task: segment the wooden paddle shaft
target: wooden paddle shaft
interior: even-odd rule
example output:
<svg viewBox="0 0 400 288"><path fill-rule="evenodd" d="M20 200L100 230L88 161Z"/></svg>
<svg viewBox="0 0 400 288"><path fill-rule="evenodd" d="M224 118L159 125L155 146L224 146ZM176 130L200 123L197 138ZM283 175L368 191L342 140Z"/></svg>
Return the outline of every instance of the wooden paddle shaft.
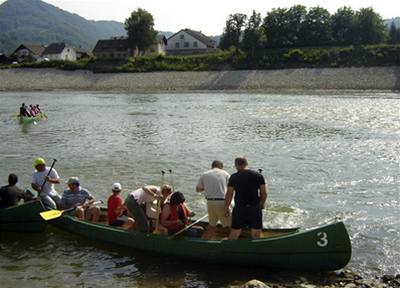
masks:
<svg viewBox="0 0 400 288"><path fill-rule="evenodd" d="M173 239L176 236L180 234L185 231L191 227L195 225L204 219L209 215L207 214L205 215L189 225L186 226L174 234L169 237L169 239Z"/></svg>
<svg viewBox="0 0 400 288"><path fill-rule="evenodd" d="M45 179L44 180L43 185L42 183L41 188L39 194L41 193L42 189L43 189L45 184L46 184L47 180L47 179L49 176L57 160L55 159L53 159L53 162Z"/></svg>

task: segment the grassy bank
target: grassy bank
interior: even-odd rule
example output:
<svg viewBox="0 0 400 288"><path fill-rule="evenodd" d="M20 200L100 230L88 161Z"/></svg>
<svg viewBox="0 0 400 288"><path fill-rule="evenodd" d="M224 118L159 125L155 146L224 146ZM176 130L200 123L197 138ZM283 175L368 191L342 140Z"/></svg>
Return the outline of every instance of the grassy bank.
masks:
<svg viewBox="0 0 400 288"><path fill-rule="evenodd" d="M108 72L142 72L165 71L211 71L253 69L262 69L309 68L344 67L359 67L400 66L400 45L390 45L383 44L377 45L334 47L268 49L252 56L246 54L242 52L237 53L233 50L219 52L211 54L183 56L150 56L132 57L125 60L89 58L73 62L69 61L52 61L37 63L22 63L11 65L3 65L2 68L56 68L64 70L77 70L86 69L97 73Z"/></svg>

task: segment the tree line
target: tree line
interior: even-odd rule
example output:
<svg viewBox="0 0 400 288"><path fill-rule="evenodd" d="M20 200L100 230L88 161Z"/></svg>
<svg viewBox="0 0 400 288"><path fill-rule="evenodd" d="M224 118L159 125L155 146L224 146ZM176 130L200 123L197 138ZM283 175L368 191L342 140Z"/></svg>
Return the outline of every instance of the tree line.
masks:
<svg viewBox="0 0 400 288"><path fill-rule="evenodd" d="M258 51L268 48L331 46L374 44L387 42L391 44L395 44L400 43L400 28L396 28L393 23L389 31L384 23L383 18L370 7L355 11L348 7L341 7L334 14L330 14L327 10L319 6L308 9L304 6L300 5L296 5L289 8L276 8L267 13L264 18L254 10L250 17L242 13L230 14L227 20L222 37L221 36L220 48L224 50L234 46L236 50L243 49L253 55Z"/></svg>

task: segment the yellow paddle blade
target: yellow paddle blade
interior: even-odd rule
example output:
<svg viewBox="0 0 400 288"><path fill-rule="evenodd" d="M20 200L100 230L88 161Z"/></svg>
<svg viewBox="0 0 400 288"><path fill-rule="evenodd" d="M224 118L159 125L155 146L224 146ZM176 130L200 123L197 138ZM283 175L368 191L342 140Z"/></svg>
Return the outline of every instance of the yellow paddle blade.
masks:
<svg viewBox="0 0 400 288"><path fill-rule="evenodd" d="M57 210L48 210L50 211L45 211L40 213L40 215L43 219L47 221L50 220L60 217L63 213L63 211Z"/></svg>

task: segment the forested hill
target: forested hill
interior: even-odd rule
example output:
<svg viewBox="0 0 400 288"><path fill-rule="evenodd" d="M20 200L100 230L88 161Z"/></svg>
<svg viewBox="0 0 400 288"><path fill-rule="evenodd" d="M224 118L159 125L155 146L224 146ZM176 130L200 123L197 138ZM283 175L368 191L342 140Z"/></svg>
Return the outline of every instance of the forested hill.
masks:
<svg viewBox="0 0 400 288"><path fill-rule="evenodd" d="M0 5L0 52L8 54L18 47L21 43L34 44L49 44L52 42L65 42L78 48L82 48L91 51L99 39L106 39L115 36L121 36L126 34L123 23L112 21L91 21L72 13L63 10L39 0L9 0Z"/></svg>

